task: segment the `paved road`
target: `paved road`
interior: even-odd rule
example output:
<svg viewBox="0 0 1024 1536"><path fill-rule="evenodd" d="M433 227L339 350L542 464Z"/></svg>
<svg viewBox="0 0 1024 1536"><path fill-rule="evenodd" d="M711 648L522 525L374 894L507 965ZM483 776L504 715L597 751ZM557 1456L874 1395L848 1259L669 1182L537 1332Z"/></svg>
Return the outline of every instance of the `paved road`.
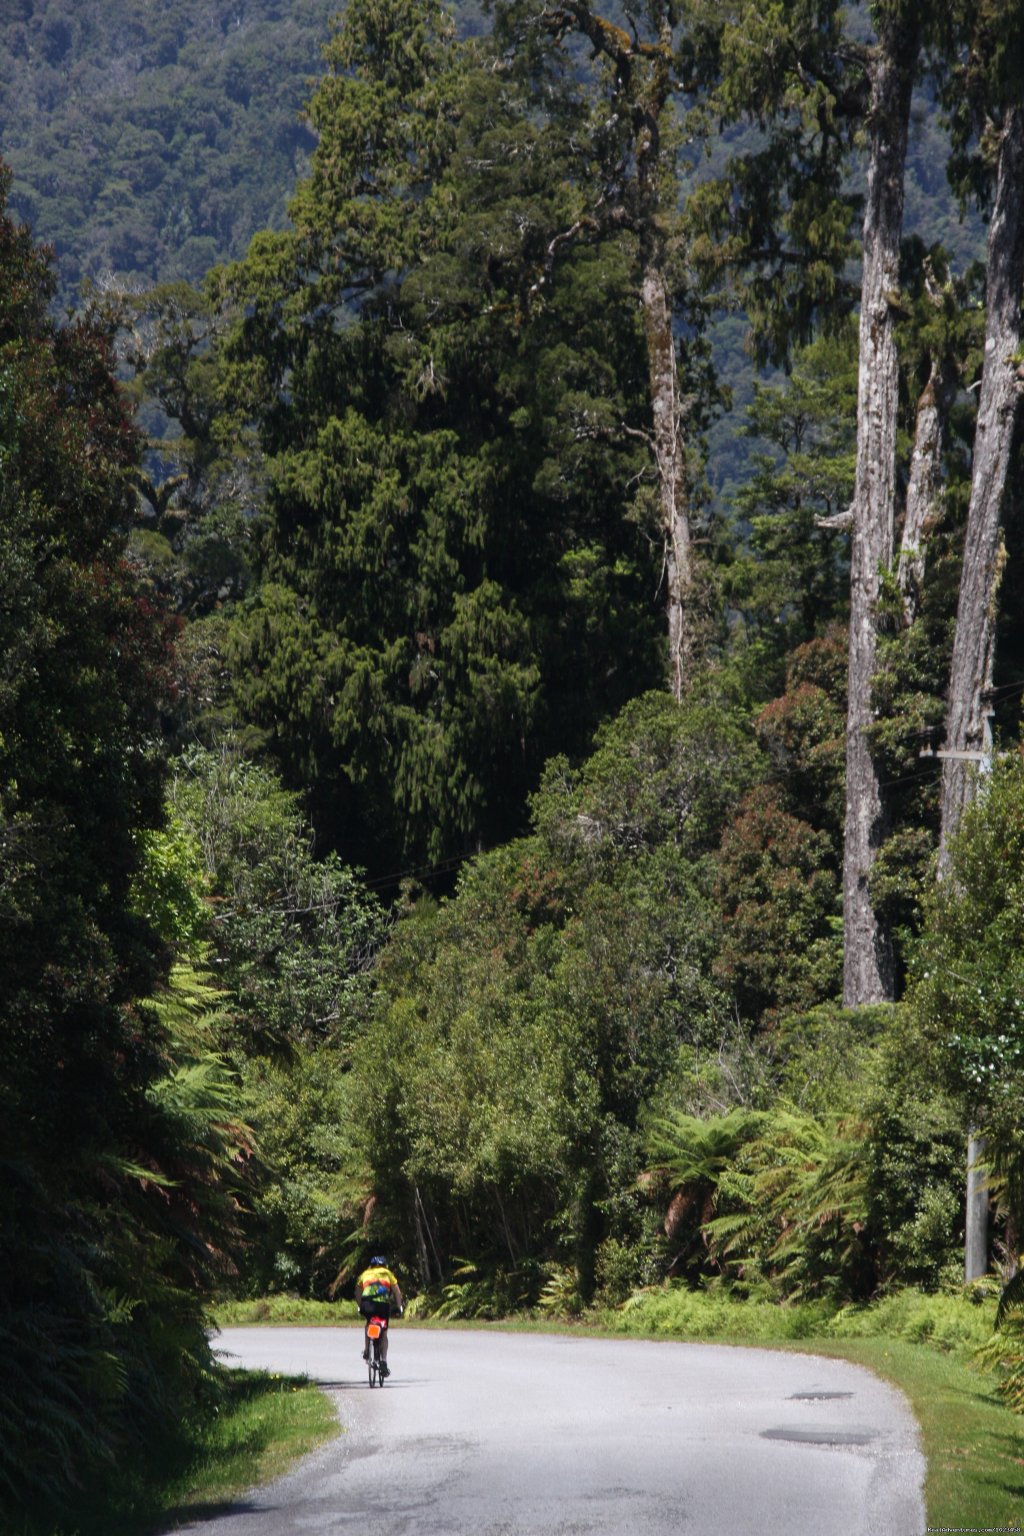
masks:
<svg viewBox="0 0 1024 1536"><path fill-rule="evenodd" d="M478 1332L430 1332L399 1324L391 1340L392 1377L383 1390L369 1390L359 1356L360 1334L350 1329L234 1329L223 1332L218 1346L241 1364L311 1375L332 1391L346 1432L275 1484L251 1494L224 1516L187 1527L206 1536L321 1536L352 1531L362 1536L693 1536L919 1536L926 1524L920 1490L925 1471L913 1420L901 1396L859 1367L817 1357L704 1345Z"/></svg>

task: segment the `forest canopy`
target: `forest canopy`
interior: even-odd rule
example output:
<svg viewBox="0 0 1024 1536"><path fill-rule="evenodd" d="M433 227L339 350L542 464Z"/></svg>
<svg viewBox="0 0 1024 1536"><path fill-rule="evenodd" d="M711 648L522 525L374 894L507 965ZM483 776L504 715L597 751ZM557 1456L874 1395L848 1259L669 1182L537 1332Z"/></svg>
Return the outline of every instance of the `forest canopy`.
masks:
<svg viewBox="0 0 1024 1536"><path fill-rule="evenodd" d="M425 0L354 0L331 23L319 5L36 6L26 2L5 29L4 144L19 180L0 222L0 851L4 1350L31 1414L0 1438L0 1497L59 1525L128 1449L152 1447L176 1419L215 1412L219 1385L203 1328L218 1295L341 1298L370 1253L387 1250L424 1315L577 1314L671 1285L838 1309L909 1286L953 1290L964 1284L967 1136L989 1177L980 1250L1011 1315L1022 1209L1020 1094L1022 564L1021 301L1024 288L1024 92L1017 6L775 7L650 4L605 14L587 1L501 0L486 17Z"/></svg>

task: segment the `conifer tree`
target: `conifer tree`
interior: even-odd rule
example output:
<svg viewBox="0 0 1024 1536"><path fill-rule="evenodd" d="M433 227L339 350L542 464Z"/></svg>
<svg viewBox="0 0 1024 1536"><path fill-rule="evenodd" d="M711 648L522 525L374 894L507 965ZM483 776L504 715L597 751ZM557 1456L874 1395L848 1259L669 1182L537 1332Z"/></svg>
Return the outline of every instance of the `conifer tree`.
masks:
<svg viewBox="0 0 1024 1536"><path fill-rule="evenodd" d="M220 281L240 310L237 328L225 349L229 388L257 423L267 461L268 495L259 560L262 587L235 630L240 694L247 715L263 727L292 784L308 783L316 825L328 842L385 876L414 862L444 860L515 830L543 759L558 746L580 751L598 721L639 686L657 680L657 555L639 518L627 518L630 481L643 481L646 443L639 438L645 394L642 325L627 303L630 258L623 244L574 248L548 272L549 250L565 226L574 194L568 169L582 119L570 92L552 90L539 111L536 82L490 66L429 0L367 0L348 9L330 55L331 69L310 103L320 146L293 203L294 233L257 238L247 259Z"/></svg>

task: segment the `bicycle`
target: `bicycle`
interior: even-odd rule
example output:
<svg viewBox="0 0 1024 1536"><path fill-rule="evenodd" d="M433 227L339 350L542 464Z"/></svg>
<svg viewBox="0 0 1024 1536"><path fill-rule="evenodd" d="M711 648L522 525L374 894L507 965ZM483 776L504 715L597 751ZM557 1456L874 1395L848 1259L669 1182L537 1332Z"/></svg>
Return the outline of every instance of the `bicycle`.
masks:
<svg viewBox="0 0 1024 1536"><path fill-rule="evenodd" d="M383 1387L386 1376L385 1362L381 1354L381 1341L387 1328L387 1320L376 1315L369 1319L366 1330L368 1350L367 1356L369 1385L371 1389L375 1386Z"/></svg>

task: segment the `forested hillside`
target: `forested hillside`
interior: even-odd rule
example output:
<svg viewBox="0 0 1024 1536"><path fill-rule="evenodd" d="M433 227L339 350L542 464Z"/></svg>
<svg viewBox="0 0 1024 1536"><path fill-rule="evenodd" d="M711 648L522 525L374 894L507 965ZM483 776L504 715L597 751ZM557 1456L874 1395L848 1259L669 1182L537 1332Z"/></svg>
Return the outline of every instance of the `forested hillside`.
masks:
<svg viewBox="0 0 1024 1536"><path fill-rule="evenodd" d="M0 22L0 148L15 174L10 204L58 252L60 293L74 303L86 279L142 283L180 278L197 283L213 263L241 254L254 230L284 225L289 192L314 143L301 116L334 8L330 0L238 0L184 0L170 7L157 0L11 0Z"/></svg>
<svg viewBox="0 0 1024 1536"><path fill-rule="evenodd" d="M353 0L329 32L279 221L270 205L244 249L210 204L195 204L195 245L151 246L160 284L106 284L76 319L55 319L56 275L17 217L0 221L3 500L0 764L5 1348L16 1382L0 1442L3 1500L66 1525L129 1445L144 1456L177 1417L213 1413L219 1391L201 1328L212 1295L340 1297L371 1252L388 1252L421 1313L494 1317L520 1309L573 1317L675 1286L837 1310L911 1286L958 1293L967 1279L1002 1295L1001 1388L1021 1402L1020 1284L1024 763L1021 372L1024 275L1024 17L1011 0L941 8L888 0L871 11L652 4L607 16L587 1L501 0L487 27L460 25L436 0ZM208 144L210 185L231 186L261 79L304 39L304 10L193 7L212 28L202 58L228 103ZM746 450L713 496L707 446L730 406L714 334L742 324L749 405L731 418ZM96 12L24 5L23 36L71 77L94 56ZM200 45L156 7L137 37L136 104ZM929 229L919 223L913 144L928 143ZM71 213L82 268L105 259L93 223ZM181 172L154 147L153 190ZM968 1136L982 1195L966 1197ZM960 206L978 222L966 260ZM127 189L128 223L148 206Z"/></svg>

